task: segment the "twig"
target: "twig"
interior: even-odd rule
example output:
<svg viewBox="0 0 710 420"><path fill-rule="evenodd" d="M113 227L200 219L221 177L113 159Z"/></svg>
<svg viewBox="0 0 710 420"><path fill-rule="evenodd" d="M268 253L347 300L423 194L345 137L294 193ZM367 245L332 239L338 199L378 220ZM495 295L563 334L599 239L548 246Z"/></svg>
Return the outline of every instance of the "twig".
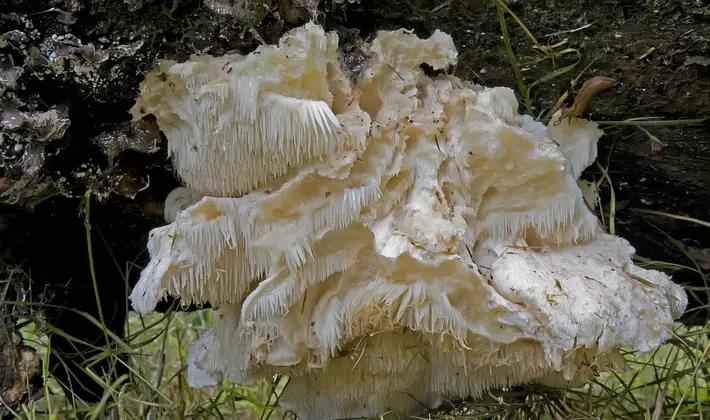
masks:
<svg viewBox="0 0 710 420"><path fill-rule="evenodd" d="M550 37L558 35L570 33L574 33L588 28L594 25L597 22L594 22L587 24L577 28L568 30L564 30L545 35L546 37Z"/></svg>

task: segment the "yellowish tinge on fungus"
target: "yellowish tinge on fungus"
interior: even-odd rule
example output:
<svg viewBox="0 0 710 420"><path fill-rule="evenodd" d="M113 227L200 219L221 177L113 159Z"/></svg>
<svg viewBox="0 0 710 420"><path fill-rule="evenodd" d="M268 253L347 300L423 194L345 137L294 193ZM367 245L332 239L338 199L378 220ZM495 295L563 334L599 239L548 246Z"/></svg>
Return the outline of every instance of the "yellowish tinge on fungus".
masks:
<svg viewBox="0 0 710 420"><path fill-rule="evenodd" d="M248 56L200 57L185 63L164 62L148 75L140 97L132 110L134 118L153 113L169 141L169 148L177 171L188 187L211 195L230 196L244 194L316 158L343 152L352 144L344 133L337 114L343 113L342 118L348 119L358 110L346 109L337 110L332 105L336 99L329 89L329 80L343 76L337 64L337 35L327 34L319 27L309 23L309 30L289 35L282 39L279 47L262 46Z"/></svg>
<svg viewBox="0 0 710 420"><path fill-rule="evenodd" d="M192 387L213 386L224 378L246 383L281 372L292 377L280 401L305 420L373 416L392 409L410 413L422 409L421 402L438 403L444 398L477 396L491 388L533 382L557 385L579 382L622 363L620 346L647 352L661 345L688 302L685 293L663 273L637 268L630 260L635 250L623 239L602 233L577 183L581 171L594 161L601 132L594 123L575 118L548 127L517 111L518 104L510 88L483 88L445 74L427 77L420 64L441 70L456 63L457 55L451 37L439 31L424 40L406 31L380 32L369 46L370 61L358 79L353 81L340 69L337 37L310 23L287 34L277 46L262 46L248 56L196 57L185 63L165 62L147 76L133 112L136 118L152 113L168 139L174 165L187 186L166 200L166 226L152 230L148 247L152 257L131 297L135 310L147 312L168 295L217 306L214 327L192 346L188 375Z"/></svg>

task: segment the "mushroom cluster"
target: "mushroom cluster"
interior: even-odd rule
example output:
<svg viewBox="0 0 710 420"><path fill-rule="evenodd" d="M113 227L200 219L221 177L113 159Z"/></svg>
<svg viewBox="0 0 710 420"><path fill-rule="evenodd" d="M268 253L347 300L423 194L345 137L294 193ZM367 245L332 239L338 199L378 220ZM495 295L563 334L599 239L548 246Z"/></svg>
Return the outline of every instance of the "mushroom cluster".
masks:
<svg viewBox="0 0 710 420"><path fill-rule="evenodd" d="M513 90L499 87L485 88L460 80L444 71L456 63L457 53L451 36L438 31L425 40L406 30L380 31L366 49L368 59L361 73L353 75L342 67L337 36L310 22L286 34L277 45L262 45L249 55L197 56L184 63L165 61L148 74L132 112L136 120L152 113L166 136L175 168L185 185L165 201L168 225L152 230L148 246L151 258L131 296L134 309L148 313L167 295L215 307L214 325L191 348L188 375L192 387L214 386L225 378L247 383L279 373L291 376L280 402L306 420L379 415L388 409L411 413L445 398L476 396L489 389L531 382L558 385L576 383L623 363L620 347L650 352L670 337L674 319L682 314L688 301L684 291L663 273L635 267L631 258L635 251L625 239L605 234L585 202L577 181L581 171L596 159L597 142L602 133L593 122L573 117L547 126L519 112Z"/></svg>

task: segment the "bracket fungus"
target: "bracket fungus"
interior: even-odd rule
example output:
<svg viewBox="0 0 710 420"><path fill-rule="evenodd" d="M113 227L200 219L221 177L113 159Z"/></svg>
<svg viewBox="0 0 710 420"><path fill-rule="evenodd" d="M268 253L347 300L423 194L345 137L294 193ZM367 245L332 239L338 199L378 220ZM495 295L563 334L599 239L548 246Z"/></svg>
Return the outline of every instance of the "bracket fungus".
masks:
<svg viewBox="0 0 710 420"><path fill-rule="evenodd" d="M149 312L168 294L216 308L214 327L192 346L188 376L192 387L212 386L226 378L247 383L282 372L292 378L280 401L306 420L378 415L387 410L410 412L445 398L476 396L489 389L531 382L554 384L578 383L622 363L621 346L648 352L669 339L674 322L688 304L684 290L663 273L633 266L633 248L623 239L603 233L576 183L582 170L594 161L601 132L594 123L573 117L548 127L519 112L512 89L479 87L442 72L432 76L421 64L442 71L456 63L457 53L451 37L439 31L424 40L405 30L381 31L367 47L368 60L362 74L350 75L340 65L337 36L310 22L288 33L278 45L262 46L249 55L199 56L184 63L164 62L147 76L133 112L136 119L152 113L168 140L175 167L187 188L171 196L168 225L152 230L148 245L151 258L130 298L136 311Z"/></svg>

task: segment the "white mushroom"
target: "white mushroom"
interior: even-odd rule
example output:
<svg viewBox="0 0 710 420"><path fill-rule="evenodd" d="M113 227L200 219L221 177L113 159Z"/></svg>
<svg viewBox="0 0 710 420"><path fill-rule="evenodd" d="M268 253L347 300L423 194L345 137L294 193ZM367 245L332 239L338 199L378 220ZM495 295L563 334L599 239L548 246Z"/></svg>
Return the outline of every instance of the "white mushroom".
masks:
<svg viewBox="0 0 710 420"><path fill-rule="evenodd" d="M348 143L342 136L334 94L329 90L328 81L343 76L337 64L337 38L335 34L326 35L320 27L310 23L281 39L280 47L262 46L248 56L232 55L218 58L198 57L185 63L163 62L158 69L148 74L140 97L131 111L135 118L152 113L167 138L175 167L187 186L204 193L225 196L239 195L260 186L315 158L342 152Z"/></svg>
<svg viewBox="0 0 710 420"><path fill-rule="evenodd" d="M578 382L623 363L620 346L647 352L661 345L688 302L684 292L663 273L636 268L631 260L634 250L625 240L602 233L577 184L578 174L596 158L596 143L602 133L594 123L577 119L548 127L517 113L518 104L511 89L471 87L452 76L427 77L419 65L424 63L441 70L457 62L452 38L438 31L430 39L419 39L408 31L380 32L370 46L371 59L361 78L351 84L338 69L337 37L310 23L287 35L278 46L264 46L246 57L196 58L187 63L163 65L147 77L136 108L154 114L170 142L178 171L189 186L209 195L177 214L173 223L152 231L148 247L152 258L131 296L135 310L147 312L168 295L219 306L213 329L196 341L190 353L189 382L196 387L216 385L225 377L246 383L281 372L293 378L280 401L304 419L375 416L389 409L411 412L421 410L421 402L478 395L491 388L533 382L557 385Z"/></svg>

